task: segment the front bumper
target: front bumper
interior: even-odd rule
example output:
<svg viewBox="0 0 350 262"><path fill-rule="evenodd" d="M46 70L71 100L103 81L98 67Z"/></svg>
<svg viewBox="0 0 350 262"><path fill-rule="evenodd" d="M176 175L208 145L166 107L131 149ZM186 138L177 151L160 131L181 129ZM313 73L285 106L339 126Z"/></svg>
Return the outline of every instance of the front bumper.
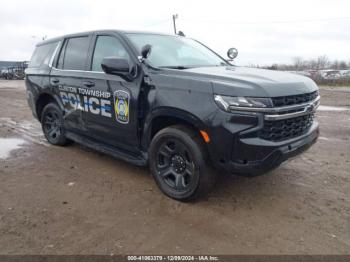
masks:
<svg viewBox="0 0 350 262"><path fill-rule="evenodd" d="M279 166L282 162L299 154L306 150L316 142L319 134L319 126L317 122L314 122L312 126L308 132L302 136L288 141L283 141L283 143L272 143L258 138L248 139L243 139L240 141L241 145L239 146L245 148L245 156L250 156L250 160L238 158L227 162L225 168L228 172L248 176L254 176L263 174ZM261 158L255 160L253 158Z"/></svg>
<svg viewBox="0 0 350 262"><path fill-rule="evenodd" d="M263 129L266 118L266 114L247 114L243 112L233 114L220 111L214 118L212 123L216 123L216 125L210 128L211 132L210 137L212 138L209 147L209 151L212 163L217 168L235 174L249 176L254 176L263 174L279 166L282 162L303 152L316 142L319 134L319 125L315 120L306 132L298 136L280 141L273 141L262 138L259 134Z"/></svg>

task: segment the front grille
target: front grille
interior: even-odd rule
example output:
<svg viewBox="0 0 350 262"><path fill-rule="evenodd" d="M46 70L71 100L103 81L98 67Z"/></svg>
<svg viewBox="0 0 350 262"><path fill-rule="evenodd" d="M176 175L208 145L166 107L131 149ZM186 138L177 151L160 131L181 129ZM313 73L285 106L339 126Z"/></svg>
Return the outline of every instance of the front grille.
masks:
<svg viewBox="0 0 350 262"><path fill-rule="evenodd" d="M311 93L297 95L287 96L277 97L271 98L273 103L273 106L276 107L280 107L284 106L295 105L308 102L313 100L317 98L318 95L318 91L315 91Z"/></svg>
<svg viewBox="0 0 350 262"><path fill-rule="evenodd" d="M288 119L275 121L269 121L265 120L263 129L259 133L259 137L266 140L275 141L281 141L289 139L300 136L304 134L308 131L312 124L314 119L314 114L310 113L309 115L306 115Z"/></svg>

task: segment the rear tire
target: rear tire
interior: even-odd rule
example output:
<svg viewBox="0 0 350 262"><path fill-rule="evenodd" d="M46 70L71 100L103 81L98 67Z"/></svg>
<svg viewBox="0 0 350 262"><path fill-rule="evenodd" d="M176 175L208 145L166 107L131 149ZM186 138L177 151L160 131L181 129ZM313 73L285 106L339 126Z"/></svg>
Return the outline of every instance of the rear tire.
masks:
<svg viewBox="0 0 350 262"><path fill-rule="evenodd" d="M157 133L152 140L149 151L150 163L150 170L158 186L163 193L169 197L181 201L189 201L206 194L211 189L215 182L215 175L208 164L208 156L204 143L199 134L191 129L184 126L177 125L165 128Z"/></svg>
<svg viewBox="0 0 350 262"><path fill-rule="evenodd" d="M50 144L63 146L64 145L68 144L70 141L66 139L64 125L63 126L64 121L62 111L55 103L48 103L44 108L41 115L41 123L43 132L47 140Z"/></svg>

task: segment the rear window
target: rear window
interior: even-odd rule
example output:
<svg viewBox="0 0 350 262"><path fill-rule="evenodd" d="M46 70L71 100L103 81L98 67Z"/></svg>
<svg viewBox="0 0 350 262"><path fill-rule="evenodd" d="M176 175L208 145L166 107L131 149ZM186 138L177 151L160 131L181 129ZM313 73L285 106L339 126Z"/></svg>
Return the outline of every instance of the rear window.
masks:
<svg viewBox="0 0 350 262"><path fill-rule="evenodd" d="M85 70L86 61L87 55L88 57L89 40L88 36L84 37L77 37L71 38L66 40L65 44L62 50L59 58L57 67L61 69L72 70Z"/></svg>
<svg viewBox="0 0 350 262"><path fill-rule="evenodd" d="M58 42L55 42L46 44L43 45L37 46L32 56L29 64L28 67L33 68L37 68L45 66L48 66L51 58L58 44Z"/></svg>

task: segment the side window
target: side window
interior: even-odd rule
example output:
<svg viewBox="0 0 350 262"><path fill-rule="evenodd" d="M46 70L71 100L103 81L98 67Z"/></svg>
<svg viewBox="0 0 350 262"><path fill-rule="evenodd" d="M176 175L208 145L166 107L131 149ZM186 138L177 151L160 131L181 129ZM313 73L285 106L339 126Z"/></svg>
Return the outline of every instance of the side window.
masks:
<svg viewBox="0 0 350 262"><path fill-rule="evenodd" d="M98 36L97 38L92 61L92 66L91 70L94 71L102 71L101 65L103 58L108 57L114 57L123 58L129 60L129 56L126 49L125 49L121 43L117 38L110 36Z"/></svg>
<svg viewBox="0 0 350 262"><path fill-rule="evenodd" d="M89 37L87 36L83 36L85 37L77 37L71 38L66 40L64 46L61 51L57 67L62 69L71 70L85 70L86 59L88 55L89 41Z"/></svg>
<svg viewBox="0 0 350 262"><path fill-rule="evenodd" d="M60 52L60 53L57 64L57 68L59 69L63 69L63 61L66 48L68 40L67 42L67 39L64 43L64 44Z"/></svg>
<svg viewBox="0 0 350 262"><path fill-rule="evenodd" d="M49 64L49 62L57 46L58 42L52 42L54 43L44 44L46 45L37 46L32 56L29 64L28 67L32 68L36 68L41 67L44 65L48 66Z"/></svg>

